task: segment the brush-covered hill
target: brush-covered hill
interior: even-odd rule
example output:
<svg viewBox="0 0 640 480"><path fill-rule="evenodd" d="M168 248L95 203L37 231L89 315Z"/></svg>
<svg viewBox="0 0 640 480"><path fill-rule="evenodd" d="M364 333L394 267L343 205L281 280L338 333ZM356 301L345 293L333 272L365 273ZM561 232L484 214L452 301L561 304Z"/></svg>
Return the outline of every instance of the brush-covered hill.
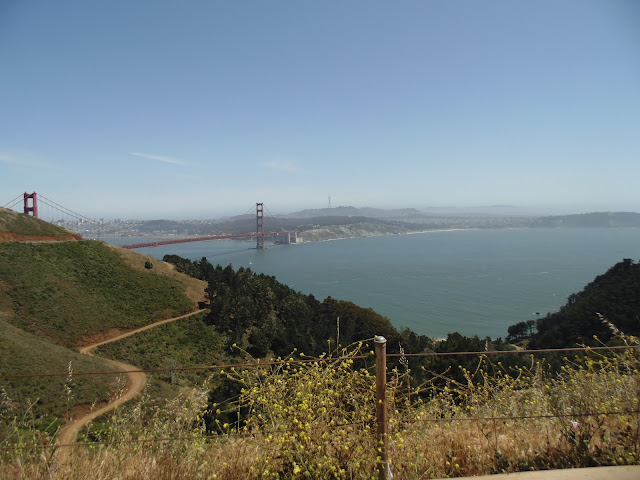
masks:
<svg viewBox="0 0 640 480"><path fill-rule="evenodd" d="M579 344L597 345L601 342L608 342L615 334L605 319L627 335L640 336L640 264L630 259L625 259L610 268L606 273L598 276L581 291L569 296L566 304L557 311L537 320L536 324L537 332L527 336L526 328L530 325L525 322L509 327L510 336L529 338L529 348L555 348L574 347ZM531 320L530 328L535 324ZM594 334L599 340L593 339Z"/></svg>

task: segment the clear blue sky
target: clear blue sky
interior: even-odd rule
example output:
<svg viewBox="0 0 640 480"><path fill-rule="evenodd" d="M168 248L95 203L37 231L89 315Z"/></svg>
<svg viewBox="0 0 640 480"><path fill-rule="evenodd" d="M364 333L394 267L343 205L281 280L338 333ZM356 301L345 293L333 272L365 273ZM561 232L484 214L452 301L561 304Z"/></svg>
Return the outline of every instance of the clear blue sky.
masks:
<svg viewBox="0 0 640 480"><path fill-rule="evenodd" d="M261 200L273 214L326 205L329 194L333 205L388 207L470 206L501 204L563 212L619 210L640 212L640 3L634 0L338 1L208 1L114 0L93 3L85 0L0 0L0 206L24 191L37 191L62 204L91 217L152 218L203 217L243 213Z"/></svg>

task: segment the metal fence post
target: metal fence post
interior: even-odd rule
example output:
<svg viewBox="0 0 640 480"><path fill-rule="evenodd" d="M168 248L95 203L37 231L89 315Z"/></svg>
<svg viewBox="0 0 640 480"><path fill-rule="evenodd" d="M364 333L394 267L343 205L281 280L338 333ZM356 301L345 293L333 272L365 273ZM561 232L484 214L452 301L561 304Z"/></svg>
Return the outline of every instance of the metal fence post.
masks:
<svg viewBox="0 0 640 480"><path fill-rule="evenodd" d="M377 468L380 480L388 480L392 478L388 457L388 416L386 400L386 338L382 336L377 336L374 338L376 358L376 406L377 440L376 448L377 460Z"/></svg>

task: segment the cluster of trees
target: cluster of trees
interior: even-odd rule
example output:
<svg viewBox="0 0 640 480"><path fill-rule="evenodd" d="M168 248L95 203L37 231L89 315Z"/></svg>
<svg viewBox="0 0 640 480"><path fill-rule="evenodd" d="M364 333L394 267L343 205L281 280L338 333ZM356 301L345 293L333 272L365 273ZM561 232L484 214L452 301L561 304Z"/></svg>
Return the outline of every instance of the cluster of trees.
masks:
<svg viewBox="0 0 640 480"><path fill-rule="evenodd" d="M207 294L211 309L205 321L222 335L225 355L232 357L244 350L256 358L285 357L295 352L294 356L319 356L323 353L335 352L338 345L347 346L355 342L366 341L377 335L386 336L388 353L403 353L444 352L481 352L487 350L503 350L514 348L500 339L469 337L456 333L450 333L445 340L434 341L407 328L400 330L396 329L387 318L368 308L364 308L349 302L328 297L321 302L313 296L294 291L271 276L256 273L244 268L214 266L204 258L198 261L191 261L172 255L162 259L173 264L177 270L208 281ZM401 372L406 368L411 368L411 377L403 377L413 388L428 381L430 385L442 387L453 380L465 383L463 367L471 371L477 370L479 359L474 355L455 355L439 357L431 356L425 357L393 358L388 361L389 368L397 367ZM209 402L225 405L228 400L238 395L243 385L227 377L211 391ZM518 363L521 359L505 359L507 363ZM229 416L228 421L236 421L237 417ZM373 348L372 342L365 351Z"/></svg>
<svg viewBox="0 0 640 480"><path fill-rule="evenodd" d="M530 338L534 333L536 325L536 320L529 320L527 321L519 322L509 327L508 328L508 334L506 340L509 342L517 342L524 339Z"/></svg>
<svg viewBox="0 0 640 480"><path fill-rule="evenodd" d="M508 328L507 340L512 341L528 339L530 349L574 347L583 344L593 346L612 340L614 332L610 325L601 319L604 318L624 333L630 335L640 335L640 265L627 258L616 264L602 275L598 276L580 292L569 296L566 304L557 312L548 314L536 321L521 322ZM537 332L533 331L534 322ZM599 340L594 339L594 334Z"/></svg>
<svg viewBox="0 0 640 480"><path fill-rule="evenodd" d="M237 344L259 358L273 352L277 356L287 355L295 348L311 355L317 355L335 347L337 342L345 345L381 334L387 336L389 352L398 352L401 344L407 353L418 353L426 351L452 351L453 346L460 351L474 351L490 340L453 334L444 341L435 343L427 337L406 329L399 331L388 320L371 309L329 297L322 301L295 291L277 281L274 277L254 273L250 269L214 266L204 258L199 261L190 261L175 255L166 255L164 260L175 265L177 270L207 281L211 308L207 321L227 336L229 346ZM580 344L593 345L610 340L614 335L610 326L601 319L601 315L623 332L632 335L640 335L640 265L631 259L623 259L604 274L597 277L580 292L569 296L566 304L559 311L534 320L520 322L508 328L507 343L529 340L529 348L555 348L572 347ZM499 339L491 342L495 349L505 348L505 343Z"/></svg>
<svg viewBox="0 0 640 480"><path fill-rule="evenodd" d="M167 255L162 260L174 264L177 270L208 282L207 294L210 304L210 312L207 317L207 322L225 335L227 348L231 354L234 344L258 358L272 354L276 356L286 356L295 349L309 355L316 355L333 350L340 344L344 346L382 334L388 339L388 350L398 352L401 344L405 351L415 353L433 347L432 341L426 336L417 334L409 329L399 331L391 325L390 321L370 308L362 308L350 302L329 297L320 302L314 296L300 293L277 281L275 277L256 273L242 267L236 270L231 266L214 266L204 258L199 261L190 261L174 255Z"/></svg>
<svg viewBox="0 0 640 480"><path fill-rule="evenodd" d="M540 319L521 322L509 328L507 340L464 336L458 333L451 333L443 341L434 341L409 329L397 330L388 320L371 309L329 297L320 302L313 296L294 291L271 276L256 273L244 268L214 266L205 259L191 261L169 254L164 260L173 264L177 270L208 282L207 293L211 309L205 321L221 334L226 355L232 357L244 350L257 358L287 356L296 351L296 355L318 356L326 352L334 352L339 344L344 346L380 335L387 337L389 353L411 353L434 352L448 355L389 359L390 368L411 368L411 374L401 380L413 389L420 385L442 388L456 381L464 385L472 377L472 382L483 382L483 372L512 372L514 368L531 366L532 359L528 354L492 356L464 355L457 352L478 352L515 349L511 342L528 339L532 348L558 348L587 342L595 334L605 341L612 336L610 330L595 313L599 311L627 333L639 333L640 323L636 312L640 312L640 266L627 259L611 268L606 274L598 277L581 292L570 297L566 306L556 313ZM227 377L211 392L209 402L224 405L239 394L243 385ZM544 359L536 358L552 369L560 368L561 357L547 354ZM215 429L214 418L206 418L210 428ZM237 421L237 414L229 414L228 422ZM418 395L430 396L431 388L427 388ZM471 377L465 377L465 371L470 372Z"/></svg>

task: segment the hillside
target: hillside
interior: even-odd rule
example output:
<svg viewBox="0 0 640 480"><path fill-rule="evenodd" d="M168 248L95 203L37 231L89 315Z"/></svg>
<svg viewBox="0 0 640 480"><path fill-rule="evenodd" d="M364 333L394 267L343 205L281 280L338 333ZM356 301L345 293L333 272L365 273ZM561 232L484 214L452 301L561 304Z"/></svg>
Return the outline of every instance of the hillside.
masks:
<svg viewBox="0 0 640 480"><path fill-rule="evenodd" d="M75 376L72 381L64 377L14 378L2 379L2 407L0 415L4 422L0 421L0 435L5 434L4 428L10 425L13 412L30 412L34 417L35 425L50 434L54 433L63 418L74 413L76 405L88 405L107 401L118 387L118 376L102 378L90 376ZM50 373L68 372L70 368L75 372L112 371L116 368L103 359L82 355L75 351L52 343L20 329L0 319L0 375L13 375L37 373Z"/></svg>
<svg viewBox="0 0 640 480"><path fill-rule="evenodd" d="M137 255L139 268L134 268L126 262L117 250L101 242L89 241L41 244L9 242L0 244L0 315L15 326L65 346L75 346L88 342L94 335L141 326L153 321L185 313L194 307L196 301L185 294L186 286L195 282L190 279L177 280L177 276L159 275L151 270L145 272L144 265L147 257Z"/></svg>
<svg viewBox="0 0 640 480"><path fill-rule="evenodd" d="M127 330L192 310L203 295L205 283L177 272L173 266L130 251L94 241L84 241L77 235L33 217L6 210L0 210L0 305L0 376L40 373L111 371L117 369L105 359L83 355L71 348L91 341L109 337L118 331ZM51 436L66 418L77 416L94 405L107 402L127 381L120 376L73 376L55 376L31 378L9 378L2 381L0 417L0 435L5 435L15 422L29 420L33 427ZM145 268L145 262L154 260L152 268Z"/></svg>
<svg viewBox="0 0 640 480"><path fill-rule="evenodd" d="M613 329L601 319L600 315L628 335L640 336L640 265L631 259L625 259L612 267L605 273L598 276L581 291L569 296L566 304L554 313L550 313L534 322L523 322L508 328L511 338L528 338L530 348L554 348L573 347L579 344L596 345L602 342L608 342L614 335ZM535 325L538 331L527 336L527 329ZM594 334L599 340L593 339Z"/></svg>
<svg viewBox="0 0 640 480"><path fill-rule="evenodd" d="M390 235L395 234L406 233L414 231L406 226L379 222L363 222L350 225L333 225L310 229L301 233L302 238L304 242L315 241L320 241L336 239L355 238L371 236Z"/></svg>
<svg viewBox="0 0 640 480"><path fill-rule="evenodd" d="M13 241L58 241L79 240L82 238L76 233L71 231L43 221L31 216L0 208L0 242Z"/></svg>

